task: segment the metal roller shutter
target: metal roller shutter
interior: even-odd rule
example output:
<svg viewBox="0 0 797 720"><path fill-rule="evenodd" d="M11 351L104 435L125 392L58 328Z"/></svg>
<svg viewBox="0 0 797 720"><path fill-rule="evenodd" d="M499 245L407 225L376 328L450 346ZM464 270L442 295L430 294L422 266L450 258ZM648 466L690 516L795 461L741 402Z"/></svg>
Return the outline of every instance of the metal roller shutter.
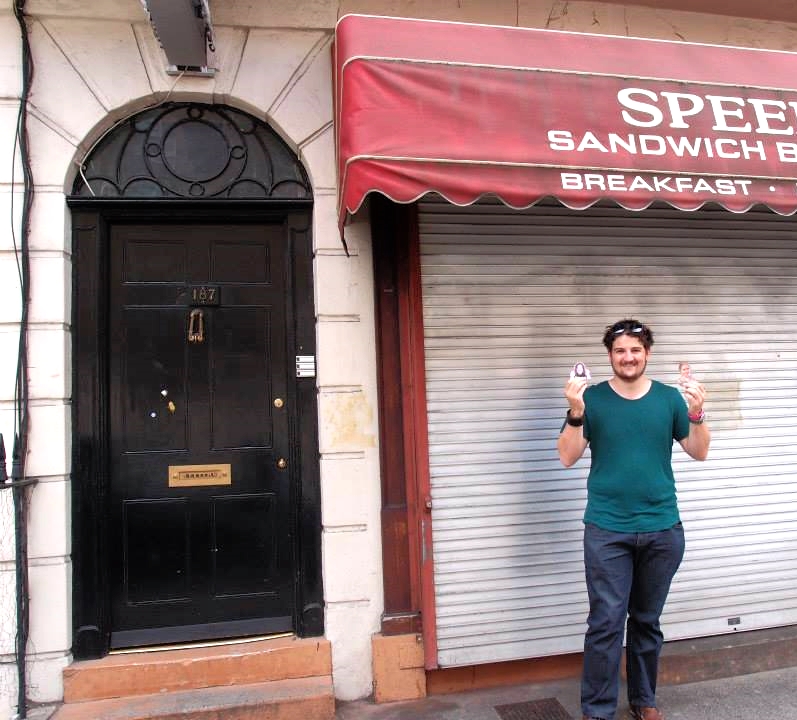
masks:
<svg viewBox="0 0 797 720"><path fill-rule="evenodd" d="M606 324L630 315L651 324L656 336L648 372L654 378L675 384L678 360L687 359L710 393L707 405L714 440L706 463L691 461L676 444L674 461L680 506L687 536L687 554L672 589L662 622L668 640L797 623L797 303L797 247L794 220L758 210L738 215L719 210L688 213L660 207L634 214L609 206L576 213L554 203L518 211L488 201L466 208L426 200L419 203L437 626L440 665L444 667L580 651L587 608L581 549L588 456L568 470L557 461L556 440L564 415L563 385L575 360L586 361L596 382L611 376L601 337Z"/></svg>

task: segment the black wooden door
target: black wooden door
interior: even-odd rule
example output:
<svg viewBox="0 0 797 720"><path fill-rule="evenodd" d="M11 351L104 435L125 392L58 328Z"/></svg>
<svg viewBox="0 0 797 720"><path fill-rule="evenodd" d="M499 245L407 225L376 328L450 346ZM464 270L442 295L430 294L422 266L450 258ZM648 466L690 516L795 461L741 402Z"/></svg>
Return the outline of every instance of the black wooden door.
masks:
<svg viewBox="0 0 797 720"><path fill-rule="evenodd" d="M267 633L292 630L294 561L290 431L292 427L286 330L288 261L284 225L145 225L111 227L110 290L110 520L111 648Z"/></svg>

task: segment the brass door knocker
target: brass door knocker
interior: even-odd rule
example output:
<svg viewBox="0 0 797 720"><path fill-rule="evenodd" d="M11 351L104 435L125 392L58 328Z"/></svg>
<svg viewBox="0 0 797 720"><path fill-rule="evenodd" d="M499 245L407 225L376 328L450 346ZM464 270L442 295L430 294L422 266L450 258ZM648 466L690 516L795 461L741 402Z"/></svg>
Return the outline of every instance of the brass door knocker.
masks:
<svg viewBox="0 0 797 720"><path fill-rule="evenodd" d="M200 343L204 342L204 320L203 311L200 309L194 309L189 313L188 326L188 343Z"/></svg>

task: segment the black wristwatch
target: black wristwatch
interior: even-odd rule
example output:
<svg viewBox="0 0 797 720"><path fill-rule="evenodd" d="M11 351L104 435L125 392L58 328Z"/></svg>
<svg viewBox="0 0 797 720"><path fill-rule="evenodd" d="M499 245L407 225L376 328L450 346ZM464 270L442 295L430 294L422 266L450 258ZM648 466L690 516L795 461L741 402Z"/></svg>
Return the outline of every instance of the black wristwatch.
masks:
<svg viewBox="0 0 797 720"><path fill-rule="evenodd" d="M580 417L576 418L571 415L571 410L567 410L566 423L571 426L576 427L580 427L584 424L584 419L583 415Z"/></svg>

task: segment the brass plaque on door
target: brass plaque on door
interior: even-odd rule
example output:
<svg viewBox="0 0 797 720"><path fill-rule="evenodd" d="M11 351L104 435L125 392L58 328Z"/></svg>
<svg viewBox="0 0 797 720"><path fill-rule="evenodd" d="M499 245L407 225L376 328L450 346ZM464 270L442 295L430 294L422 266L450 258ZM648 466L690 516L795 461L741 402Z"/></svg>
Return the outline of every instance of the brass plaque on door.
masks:
<svg viewBox="0 0 797 720"><path fill-rule="evenodd" d="M168 487L187 487L231 485L231 464L211 464L207 465L188 465L168 466Z"/></svg>
<svg viewBox="0 0 797 720"><path fill-rule="evenodd" d="M190 285L189 290L190 306L216 306L220 305L220 287L207 285Z"/></svg>

